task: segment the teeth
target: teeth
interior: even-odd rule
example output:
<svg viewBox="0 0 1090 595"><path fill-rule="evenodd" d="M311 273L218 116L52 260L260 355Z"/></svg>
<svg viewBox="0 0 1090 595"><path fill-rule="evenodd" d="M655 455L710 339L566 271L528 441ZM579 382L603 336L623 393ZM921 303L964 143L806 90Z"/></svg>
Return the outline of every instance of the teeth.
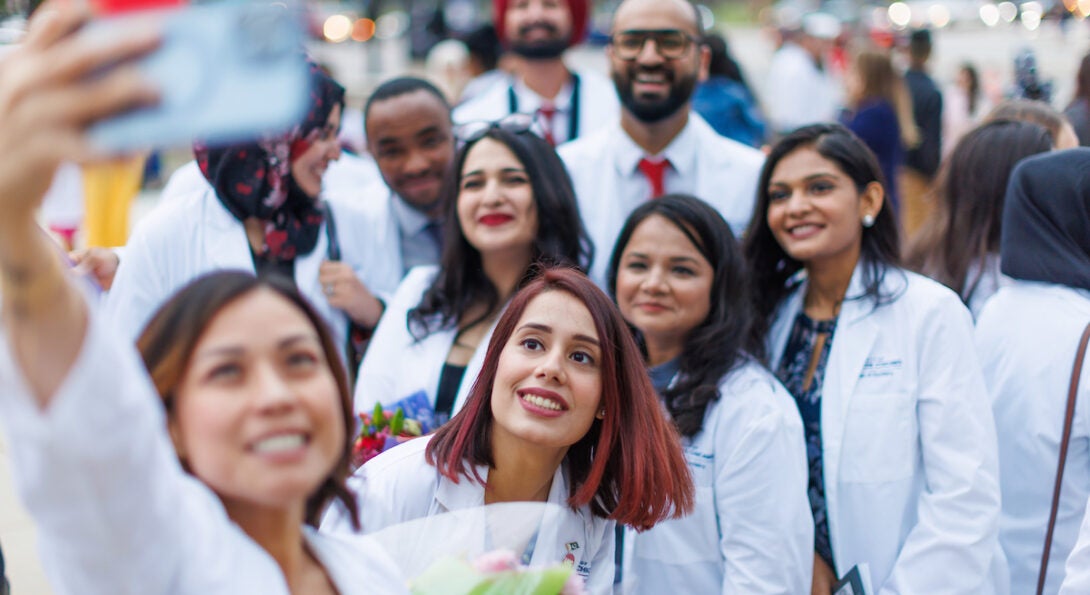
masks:
<svg viewBox="0 0 1090 595"><path fill-rule="evenodd" d="M529 394L525 394L520 398L533 405L545 409L557 411L562 410L561 406L554 401L537 395Z"/></svg>
<svg viewBox="0 0 1090 595"><path fill-rule="evenodd" d="M262 440L256 443L253 448L254 452L264 454L273 454L287 452L301 448L305 443L304 437L300 434L286 434L272 437Z"/></svg>
<svg viewBox="0 0 1090 595"><path fill-rule="evenodd" d="M792 235L796 235L804 233L809 233L818 227L814 225L803 225L791 229L790 232Z"/></svg>

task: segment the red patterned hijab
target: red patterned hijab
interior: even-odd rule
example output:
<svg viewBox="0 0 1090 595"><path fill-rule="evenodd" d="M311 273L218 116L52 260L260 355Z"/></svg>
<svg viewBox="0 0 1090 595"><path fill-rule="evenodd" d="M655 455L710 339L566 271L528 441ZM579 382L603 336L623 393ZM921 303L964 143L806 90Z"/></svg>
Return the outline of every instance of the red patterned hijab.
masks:
<svg viewBox="0 0 1090 595"><path fill-rule="evenodd" d="M194 146L196 160L204 176L214 189L220 202L240 221L255 217L265 223L265 247L257 258L270 262L292 262L298 256L310 253L316 245L324 216L317 197L309 196L299 188L291 174L291 164L294 158L306 150L325 125L334 105L344 106L344 88L317 68L311 65L311 107L303 122L284 135L241 144L220 147Z"/></svg>

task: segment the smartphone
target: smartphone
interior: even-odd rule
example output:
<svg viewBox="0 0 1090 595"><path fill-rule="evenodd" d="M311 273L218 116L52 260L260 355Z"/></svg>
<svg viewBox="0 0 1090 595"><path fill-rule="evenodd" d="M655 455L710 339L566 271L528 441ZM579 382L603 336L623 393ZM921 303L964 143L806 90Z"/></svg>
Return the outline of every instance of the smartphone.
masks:
<svg viewBox="0 0 1090 595"><path fill-rule="evenodd" d="M175 8L137 11L96 19L78 34L103 36L110 39L151 26L162 32L162 44L153 52L139 59L138 68L160 92L160 103L154 107L135 109L92 125L88 136L95 147L110 153L188 144L198 140L212 144L228 144L286 131L303 120L310 98L308 68L303 50L304 30L303 13L296 5L259 1L226 1Z"/></svg>

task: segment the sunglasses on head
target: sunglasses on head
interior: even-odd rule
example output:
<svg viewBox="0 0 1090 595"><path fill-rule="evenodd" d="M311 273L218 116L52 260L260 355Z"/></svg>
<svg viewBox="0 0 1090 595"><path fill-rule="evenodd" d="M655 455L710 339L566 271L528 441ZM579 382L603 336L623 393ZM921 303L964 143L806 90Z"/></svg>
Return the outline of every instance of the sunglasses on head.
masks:
<svg viewBox="0 0 1090 595"><path fill-rule="evenodd" d="M635 60L643 50L648 40L653 40L655 49L659 56L665 59L675 59L683 57L692 45L700 42L698 38L676 29L667 30L633 30L623 31L611 36L610 43L614 53L619 59L628 61Z"/></svg>
<svg viewBox="0 0 1090 595"><path fill-rule="evenodd" d="M473 121L457 126L453 132L460 146L476 142L494 130L502 130L514 134L535 133L536 117L530 114L515 113L494 121Z"/></svg>

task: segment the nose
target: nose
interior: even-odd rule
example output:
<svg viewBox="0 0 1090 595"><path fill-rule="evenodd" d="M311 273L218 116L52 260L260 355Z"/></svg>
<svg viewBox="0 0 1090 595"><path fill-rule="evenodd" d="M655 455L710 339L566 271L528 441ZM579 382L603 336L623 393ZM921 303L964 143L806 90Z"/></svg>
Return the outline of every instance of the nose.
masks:
<svg viewBox="0 0 1090 595"><path fill-rule="evenodd" d="M492 179L488 179L482 188L482 199L483 203L490 206L494 206L500 204L503 200L504 194L498 180Z"/></svg>
<svg viewBox="0 0 1090 595"><path fill-rule="evenodd" d="M272 362L255 364L251 389L253 390L254 398L257 408L264 413L280 413L292 410L296 404L296 396L290 385L279 370Z"/></svg>
<svg viewBox="0 0 1090 595"><path fill-rule="evenodd" d="M792 190L790 194L785 201L785 206L788 214L793 215L798 215L807 213L811 206L811 202L804 192Z"/></svg>
<svg viewBox="0 0 1090 595"><path fill-rule="evenodd" d="M544 382L551 382L559 384L563 384L566 380L566 376L564 368L564 350L557 347L552 347L543 355L538 365L535 375L538 379Z"/></svg>
<svg viewBox="0 0 1090 595"><path fill-rule="evenodd" d="M342 152L340 143L338 139L334 138L329 141L329 146L326 152L326 156L329 161L337 161L341 156Z"/></svg>
<svg viewBox="0 0 1090 595"><path fill-rule="evenodd" d="M656 266L652 266L648 270L641 283L640 287L644 292L655 295L661 294L666 292L668 287L666 282L665 273L662 267Z"/></svg>
<svg viewBox="0 0 1090 595"><path fill-rule="evenodd" d="M664 61L658 50L657 44L654 38L647 38L644 42L636 57L636 61L640 64L660 64Z"/></svg>
<svg viewBox="0 0 1090 595"><path fill-rule="evenodd" d="M419 150L411 150L405 163L405 173L411 175L419 175L427 172L430 168L431 164L424 152Z"/></svg>

